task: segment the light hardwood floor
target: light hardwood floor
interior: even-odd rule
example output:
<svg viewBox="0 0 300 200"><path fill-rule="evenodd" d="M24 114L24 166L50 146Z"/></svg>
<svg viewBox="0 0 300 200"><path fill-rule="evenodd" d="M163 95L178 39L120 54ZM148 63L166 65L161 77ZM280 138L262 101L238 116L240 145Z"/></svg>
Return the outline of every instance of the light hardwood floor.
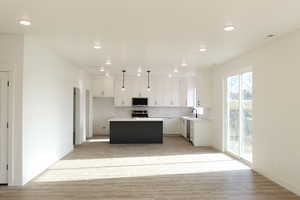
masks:
<svg viewBox="0 0 300 200"><path fill-rule="evenodd" d="M150 200L154 199L161 200L175 199L220 200L300 200L300 198L262 176L254 172L241 163L223 154L207 148L196 148L191 146L182 137L166 137L163 145L156 144L146 145L110 145L105 138L100 137L77 147L74 151L24 187L0 187L0 199L11 200L74 200L107 199Z"/></svg>

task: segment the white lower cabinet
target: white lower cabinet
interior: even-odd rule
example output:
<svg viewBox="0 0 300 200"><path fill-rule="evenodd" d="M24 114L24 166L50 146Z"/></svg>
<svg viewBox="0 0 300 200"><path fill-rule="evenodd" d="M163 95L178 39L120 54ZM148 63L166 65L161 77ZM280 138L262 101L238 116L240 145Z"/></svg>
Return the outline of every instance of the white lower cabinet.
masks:
<svg viewBox="0 0 300 200"><path fill-rule="evenodd" d="M204 119L202 120L192 120L191 123L191 138L194 146L210 146L212 145L212 141L211 124L210 120L206 120Z"/></svg>
<svg viewBox="0 0 300 200"><path fill-rule="evenodd" d="M190 135L190 139L192 142L194 146L211 146L212 144L212 133L211 122L210 120L202 119L191 120L185 119L181 119L181 130L182 136L186 138L187 136L187 121L191 122L190 123L190 131L189 129Z"/></svg>
<svg viewBox="0 0 300 200"><path fill-rule="evenodd" d="M185 139L187 136L187 120L183 119L181 119L180 122L180 128L181 134Z"/></svg>
<svg viewBox="0 0 300 200"><path fill-rule="evenodd" d="M180 134L181 132L180 122L180 118L165 118L163 124L164 125L163 128L163 133L166 134Z"/></svg>

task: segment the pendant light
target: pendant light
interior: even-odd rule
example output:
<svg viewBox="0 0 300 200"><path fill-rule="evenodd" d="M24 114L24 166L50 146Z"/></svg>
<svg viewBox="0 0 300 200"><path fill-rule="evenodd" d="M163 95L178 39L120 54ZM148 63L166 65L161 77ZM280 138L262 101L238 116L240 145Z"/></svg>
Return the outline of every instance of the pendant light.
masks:
<svg viewBox="0 0 300 200"><path fill-rule="evenodd" d="M151 92L149 91L151 91L150 82L150 70L147 71L148 75L148 84L147 91Z"/></svg>
<svg viewBox="0 0 300 200"><path fill-rule="evenodd" d="M122 78L123 76L122 82L122 86L121 90L124 91L125 91L125 74L126 70L122 70Z"/></svg>

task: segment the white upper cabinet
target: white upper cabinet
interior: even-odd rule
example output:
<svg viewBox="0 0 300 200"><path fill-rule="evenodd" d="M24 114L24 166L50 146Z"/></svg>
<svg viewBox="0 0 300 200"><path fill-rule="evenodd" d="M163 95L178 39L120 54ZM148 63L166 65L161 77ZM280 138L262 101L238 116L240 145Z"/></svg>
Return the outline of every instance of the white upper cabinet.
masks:
<svg viewBox="0 0 300 200"><path fill-rule="evenodd" d="M169 102L166 102L170 105L169 106L179 107L180 105L180 94L179 96L180 91L180 87L179 79L177 78L172 78L168 80L166 85L167 85L168 89L167 87L166 93L168 93L169 94L165 96L168 96L169 100Z"/></svg>
<svg viewBox="0 0 300 200"><path fill-rule="evenodd" d="M200 73L199 74L197 80L197 106L204 107L208 107L208 108L212 106L212 73L210 70L206 70Z"/></svg>
<svg viewBox="0 0 300 200"><path fill-rule="evenodd" d="M128 81L130 84L130 90L132 90L132 97L149 97L151 92L150 90L150 93L147 89L148 84L147 79L146 77L130 77L129 76Z"/></svg>
<svg viewBox="0 0 300 200"><path fill-rule="evenodd" d="M100 76L92 80L92 96L95 97L114 97L114 80L112 77L108 77Z"/></svg>
<svg viewBox="0 0 300 200"><path fill-rule="evenodd" d="M194 107L196 106L196 102L197 96L196 97L197 86L195 78L182 78L180 82L180 102L181 106L188 107Z"/></svg>
<svg viewBox="0 0 300 200"><path fill-rule="evenodd" d="M159 107L164 105L164 96L165 91L163 85L164 85L163 80L161 77L151 77L150 80L151 80L150 83L151 91L149 93L149 106Z"/></svg>
<svg viewBox="0 0 300 200"><path fill-rule="evenodd" d="M126 79L125 82L125 89L123 92L122 87L122 78L117 78L115 79L114 94L115 92L114 104L115 106L119 106L126 107L131 106L132 102L132 91L130 89L131 84Z"/></svg>
<svg viewBox="0 0 300 200"><path fill-rule="evenodd" d="M147 76L138 77L134 76L125 76L125 91L121 91L122 83L122 77L115 78L114 87L115 106L131 106L133 97L147 97L149 106L156 107L196 107L194 106L210 107L211 103L211 82L210 84L211 79L212 78L203 74L199 77L195 77L177 78L178 77L169 78L165 76L150 76L150 91L147 90L148 85L148 81ZM101 90L98 89L98 95L101 95ZM111 94L105 91L103 95ZM103 88L109 88L108 86Z"/></svg>

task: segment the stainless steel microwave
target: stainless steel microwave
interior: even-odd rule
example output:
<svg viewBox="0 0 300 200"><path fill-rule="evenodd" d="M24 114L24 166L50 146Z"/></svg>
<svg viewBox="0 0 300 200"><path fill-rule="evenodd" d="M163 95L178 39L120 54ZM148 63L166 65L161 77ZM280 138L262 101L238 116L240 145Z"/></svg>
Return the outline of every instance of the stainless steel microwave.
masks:
<svg viewBox="0 0 300 200"><path fill-rule="evenodd" d="M148 98L132 98L132 105L135 106L147 106L148 104Z"/></svg>

